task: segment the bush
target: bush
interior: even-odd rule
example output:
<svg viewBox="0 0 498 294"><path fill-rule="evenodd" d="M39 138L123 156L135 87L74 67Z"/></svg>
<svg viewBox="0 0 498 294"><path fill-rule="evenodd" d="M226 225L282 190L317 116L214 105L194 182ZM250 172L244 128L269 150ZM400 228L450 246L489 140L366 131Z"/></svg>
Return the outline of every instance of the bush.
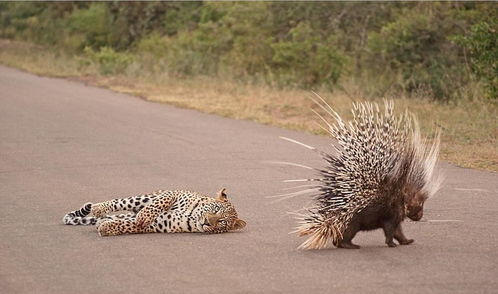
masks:
<svg viewBox="0 0 498 294"><path fill-rule="evenodd" d="M153 33L148 36L142 39L137 43L136 50L137 53L143 55L149 55L155 59L159 59L163 57L167 54L168 46L167 38L163 38L157 33Z"/></svg>
<svg viewBox="0 0 498 294"><path fill-rule="evenodd" d="M114 2L0 3L0 36L31 41L74 51L89 48L86 52L105 74L123 71L135 55L136 68L153 74L163 72L179 76L196 75L215 75L249 81L256 80L275 85L307 88L325 86L331 88L349 86L343 81L355 81L361 94L380 97L386 93L413 96L423 93L441 101L448 101L464 95L479 95L480 89L476 85L484 84L489 97L497 97L496 32L497 5L486 3L435 2L427 3L340 3L320 2L306 3L286 2L235 2L231 3L209 2ZM481 81L476 83L472 73Z"/></svg>
<svg viewBox="0 0 498 294"><path fill-rule="evenodd" d="M228 49L222 28L218 24L211 22L200 24L195 31L187 31L179 33L177 36L164 38L166 51L164 57L166 63L168 67L168 71L178 76L195 75L217 75L221 59Z"/></svg>
<svg viewBox="0 0 498 294"><path fill-rule="evenodd" d="M104 3L93 3L87 8L74 10L68 18L67 23L70 35L67 39L78 42L71 45L79 49L83 49L86 47L97 49L108 44L108 41L110 30L108 21L107 8Z"/></svg>
<svg viewBox="0 0 498 294"><path fill-rule="evenodd" d="M391 87L397 88L399 92L414 93L421 91L427 93L436 99L445 100L458 96L459 87L467 82L463 65L460 60L458 47L451 43L447 36L451 34L451 27L444 21L445 15L437 11L430 13L423 13L419 9L401 15L394 21L383 26L379 33L374 32L369 35L369 46L370 52L369 61L374 67L374 73L382 73L393 76Z"/></svg>
<svg viewBox="0 0 498 294"><path fill-rule="evenodd" d="M455 41L463 46L469 52L471 60L471 67L476 76L484 81L487 95L490 98L496 99L498 96L498 19L493 17L488 20L479 23L472 26L469 34L455 37Z"/></svg>
<svg viewBox="0 0 498 294"><path fill-rule="evenodd" d="M102 47L99 51L95 51L89 47L85 47L85 52L92 62L98 65L100 73L104 75L115 74L119 74L124 72L128 66L128 65L132 63L133 59L131 55L125 53L121 53L114 51L114 49L107 47Z"/></svg>
<svg viewBox="0 0 498 294"><path fill-rule="evenodd" d="M306 22L301 22L289 32L291 36L289 41L274 42L271 46L274 51L273 60L280 78L287 82L306 87L321 85L333 86L338 82L343 70L346 58L335 46L335 38L332 36L323 41L317 36L313 34L310 24Z"/></svg>

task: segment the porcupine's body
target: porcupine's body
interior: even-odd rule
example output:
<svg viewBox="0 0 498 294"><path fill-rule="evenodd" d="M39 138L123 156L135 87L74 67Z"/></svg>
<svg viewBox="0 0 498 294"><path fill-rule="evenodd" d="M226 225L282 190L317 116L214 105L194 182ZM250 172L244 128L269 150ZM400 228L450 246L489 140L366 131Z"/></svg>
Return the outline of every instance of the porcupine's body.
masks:
<svg viewBox="0 0 498 294"><path fill-rule="evenodd" d="M308 235L310 237L299 247L305 249L322 249L331 241L336 247L349 248L360 248L351 242L358 231L382 228L386 238L386 244L390 247L395 247L394 238L402 245L410 244L414 240L405 238L400 223L407 217L413 220L420 220L423 215L424 201L438 189L440 178L433 175L439 148L439 135L429 147L421 139L415 119L407 113L400 116L394 115L392 102L385 102L384 111L380 111L376 103L362 103L354 104L353 111L354 119L347 123L321 99L324 105L317 102L335 121L331 124L321 116L328 126L328 132L336 139L339 146L337 156L318 151L327 163L326 167L319 170L320 178L305 180L319 183L314 187L319 193L314 197L315 205L304 214L299 215L299 226L297 230L300 236ZM291 139L287 139L311 149L316 149Z"/></svg>

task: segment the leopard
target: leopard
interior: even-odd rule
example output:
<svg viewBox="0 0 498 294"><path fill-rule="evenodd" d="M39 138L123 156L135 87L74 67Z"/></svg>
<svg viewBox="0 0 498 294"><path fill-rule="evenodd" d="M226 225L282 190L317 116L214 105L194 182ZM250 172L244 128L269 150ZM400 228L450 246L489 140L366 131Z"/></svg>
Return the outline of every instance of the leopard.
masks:
<svg viewBox="0 0 498 294"><path fill-rule="evenodd" d="M234 206L228 199L226 188L222 188L214 198L195 192L187 190L158 190L151 193L125 198L118 198L98 203L85 203L80 209L67 213L63 218L63 223L67 225L95 225L99 235L103 237L127 234L154 233L222 233L242 229L246 226L246 222L239 218ZM127 213L118 213L123 211Z"/></svg>

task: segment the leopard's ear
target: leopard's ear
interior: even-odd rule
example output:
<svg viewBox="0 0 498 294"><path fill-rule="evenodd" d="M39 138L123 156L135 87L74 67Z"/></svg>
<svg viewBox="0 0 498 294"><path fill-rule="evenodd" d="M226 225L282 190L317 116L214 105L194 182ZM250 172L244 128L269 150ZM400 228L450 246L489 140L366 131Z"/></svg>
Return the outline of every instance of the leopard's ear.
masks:
<svg viewBox="0 0 498 294"><path fill-rule="evenodd" d="M217 194L216 200L217 199L221 201L228 201L228 198L226 192L226 188L222 188Z"/></svg>
<svg viewBox="0 0 498 294"><path fill-rule="evenodd" d="M234 230L238 230L242 229L246 226L246 222L240 219L237 219L234 224L232 229Z"/></svg>

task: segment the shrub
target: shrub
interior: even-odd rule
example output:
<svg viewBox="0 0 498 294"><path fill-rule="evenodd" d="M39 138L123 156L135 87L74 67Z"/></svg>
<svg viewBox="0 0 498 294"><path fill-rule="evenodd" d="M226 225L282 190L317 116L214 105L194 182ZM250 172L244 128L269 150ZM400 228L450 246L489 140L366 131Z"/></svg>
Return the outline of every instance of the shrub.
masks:
<svg viewBox="0 0 498 294"><path fill-rule="evenodd" d="M437 12L424 13L420 10L415 10L401 15L394 21L383 26L380 32L372 32L369 36L369 47L370 51L369 62L373 67L373 72L379 74L389 74L396 78L392 79L392 87L396 88L401 92L414 93L421 91L428 93L435 99L446 100L457 96L459 87L467 82L463 65L460 60L458 48L447 37L451 31L451 27L444 20L444 16Z"/></svg>
<svg viewBox="0 0 498 294"><path fill-rule="evenodd" d="M290 30L290 39L287 41L282 41L271 44L272 49L274 50L273 61L276 66L280 78L286 81L300 86L309 87L323 84L330 86L336 85L343 71L346 58L335 46L335 38L332 36L323 41L317 36L313 34L310 24L306 22L302 22Z"/></svg>
<svg viewBox="0 0 498 294"><path fill-rule="evenodd" d="M471 61L471 67L476 76L484 81L487 95L490 98L496 99L498 96L498 19L493 17L488 20L477 23L471 29L469 35L462 35L455 37L455 41L460 44L463 45L470 55Z"/></svg>
<svg viewBox="0 0 498 294"><path fill-rule="evenodd" d="M272 85L299 87L347 87L347 81L356 83L362 95L377 96L388 94L415 96L421 93L442 101L447 101L463 96L478 96L482 91L480 85L485 85L489 97L497 97L497 10L496 5L489 3L434 2L428 3L357 3L235 2L231 3L209 2L115 2L98 2L0 3L0 36L46 44L73 51L88 48L86 52L104 73L122 72L130 62L132 53L135 58L135 71L146 71L150 74L165 72L179 76L194 75L215 75L250 81L262 81ZM472 79L472 73L480 80Z"/></svg>
<svg viewBox="0 0 498 294"><path fill-rule="evenodd" d="M95 51L89 47L85 47L85 52L92 62L98 65L100 73L104 75L115 74L119 74L124 72L128 66L133 61L133 57L131 55L114 51L114 49L107 47L102 47L99 51Z"/></svg>
<svg viewBox="0 0 498 294"><path fill-rule="evenodd" d="M72 44L72 46L82 49L86 47L90 47L96 49L108 45L108 40L110 31L107 14L107 8L104 3L93 3L86 9L80 9L74 10L67 20L69 30L72 36L73 34L81 37L66 38L72 41L79 41L79 44Z"/></svg>

